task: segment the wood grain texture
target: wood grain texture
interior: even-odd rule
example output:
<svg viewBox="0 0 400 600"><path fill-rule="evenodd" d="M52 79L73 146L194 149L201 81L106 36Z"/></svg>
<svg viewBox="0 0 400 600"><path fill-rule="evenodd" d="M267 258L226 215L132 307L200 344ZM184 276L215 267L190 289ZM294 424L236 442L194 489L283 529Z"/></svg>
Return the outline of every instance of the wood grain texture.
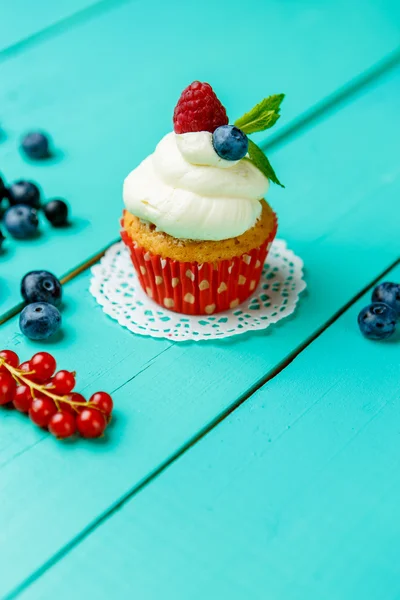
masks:
<svg viewBox="0 0 400 600"><path fill-rule="evenodd" d="M79 589L79 599L94 595L99 600L134 598L142 600L195 600L229 598L236 600L339 600L396 600L400 593L399 541L400 463L399 453L400 385L400 331L393 340L382 343L370 342L361 337L356 322L358 312L369 300L369 295L361 299L276 378L272 380L94 532L61 561L19 596L20 600L68 599L71 589ZM400 265L387 278L400 282Z"/></svg>
<svg viewBox="0 0 400 600"><path fill-rule="evenodd" d="M0 422L0 440L9 440L3 453L7 462L1 469L0 553L6 552L10 565L0 579L0 594L5 594L16 587L95 522L163 464L179 452L206 427L225 412L330 318L332 314L399 256L398 226L400 182L398 159L399 138L393 124L396 120L400 72L396 72L373 90L274 154L274 161L286 178L287 192L274 191L273 198L280 216L281 234L305 260L309 293L302 300L295 318L265 333L215 343L174 345L132 335L107 318L89 295L89 274L83 274L65 286L65 299L63 337L48 345L63 367L78 369L80 387L86 394L101 388L112 391L116 405L116 417L108 438L98 443L60 444L32 428L22 416L9 413ZM15 319L2 326L0 334L3 345L11 345L25 358L40 347L22 338ZM369 146L364 142L367 123ZM25 510L28 497L30 511Z"/></svg>
<svg viewBox="0 0 400 600"><path fill-rule="evenodd" d="M19 282L24 273L33 268L46 268L61 276L74 269L111 242L118 233L118 221L121 211L121 185L126 174L148 154L171 125L172 110L182 89L196 77L213 83L233 120L267 94L281 90L287 93L282 120L284 126L397 47L400 20L398 2L386 0L377 6L373 0L351 3L334 0L311 5L307 2L286 3L249 0L244 11L241 0L217 2L205 0L199 12L196 5L181 1L169 2L154 0L150 2L129 2L32 47L25 52L0 62L0 97L2 124L6 138L0 145L0 166L7 179L30 178L41 183L46 198L57 196L66 197L72 208L73 226L64 232L53 231L43 223L41 237L25 243L8 241L1 257L0 316L5 314L19 302ZM52 133L58 153L52 163L28 164L17 152L18 139L23 132L33 128L41 128ZM210 14L216 24L229 21L229 31L210 37ZM233 59L227 58L227 49L232 40L243 40Z"/></svg>

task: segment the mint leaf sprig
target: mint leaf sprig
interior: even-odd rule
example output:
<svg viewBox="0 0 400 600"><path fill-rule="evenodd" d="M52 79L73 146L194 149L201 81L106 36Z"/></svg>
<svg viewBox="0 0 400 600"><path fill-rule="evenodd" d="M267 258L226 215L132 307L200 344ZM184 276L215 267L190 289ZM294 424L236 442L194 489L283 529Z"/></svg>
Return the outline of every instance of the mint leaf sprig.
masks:
<svg viewBox="0 0 400 600"><path fill-rule="evenodd" d="M284 94L279 94L270 96L264 99L241 117L242 118L237 119L234 124L245 133L249 134L262 131L272 127L276 123L280 116L280 105L285 97Z"/></svg>
<svg viewBox="0 0 400 600"><path fill-rule="evenodd" d="M284 98L284 94L276 94L268 97L264 99L241 117L235 121L234 125L243 131L247 135L253 133L260 132L272 127L280 117L280 106ZM266 177L276 184L285 187L279 180L274 171L268 159L264 153L254 142L249 139L248 158Z"/></svg>
<svg viewBox="0 0 400 600"><path fill-rule="evenodd" d="M248 149L249 159L266 177L274 183L284 188L285 187L279 180L268 159L264 153L251 139L248 140L249 144Z"/></svg>

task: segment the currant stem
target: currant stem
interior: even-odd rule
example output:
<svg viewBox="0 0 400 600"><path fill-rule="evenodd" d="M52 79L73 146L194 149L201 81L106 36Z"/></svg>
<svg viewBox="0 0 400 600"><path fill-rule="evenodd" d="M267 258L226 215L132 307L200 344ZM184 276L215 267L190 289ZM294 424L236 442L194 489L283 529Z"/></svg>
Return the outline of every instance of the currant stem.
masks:
<svg viewBox="0 0 400 600"><path fill-rule="evenodd" d="M68 404L72 406L81 406L90 407L92 406L90 402L77 402L68 400L66 396L59 396L52 393L44 386L42 386L37 383L33 382L26 377L26 372L24 376L23 374L24 372L19 369L13 367L6 362L4 358L0 357L0 367L4 365L4 366L10 373L17 383L23 383L29 387L31 391L35 390L47 396L54 401L58 410L60 410L59 403L62 402ZM32 371L28 373L28 374L32 374L36 371ZM34 399L34 395L32 392L32 396Z"/></svg>

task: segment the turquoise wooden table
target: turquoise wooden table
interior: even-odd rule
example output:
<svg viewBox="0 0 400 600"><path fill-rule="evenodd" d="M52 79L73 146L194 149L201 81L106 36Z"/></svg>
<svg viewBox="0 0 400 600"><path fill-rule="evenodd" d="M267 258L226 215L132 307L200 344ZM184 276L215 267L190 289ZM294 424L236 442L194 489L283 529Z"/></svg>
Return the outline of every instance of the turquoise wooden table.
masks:
<svg viewBox="0 0 400 600"><path fill-rule="evenodd" d="M398 111L400 88L400 6L393 0L302 2L205 0L199 5L176 0L80 0L0 2L0 78L0 170L8 180L25 176L41 183L44 197L66 196L73 212L72 228L58 233L42 224L42 235L31 242L8 242L0 256L0 346L13 348L24 358L45 347L65 369L77 370L80 391L109 390L115 401L115 417L104 440L60 443L13 411L0 411L0 598L38 600L79 598L160 600L230 599L235 600L400 600L400 474L400 335L385 343L370 343L359 334L356 318L378 280L400 281L400 131ZM90 267L118 237L122 179L170 128L171 109L184 86L194 79L209 80L226 102L229 114L236 117L268 93L286 91L282 121L271 136L257 140L268 150L287 189L271 189L270 200L280 217L279 235L304 260L308 287L293 318L270 330L217 342L177 343L132 335L106 316L89 293ZM32 343L18 332L19 280L31 268L51 269L66 282L63 334L44 344ZM20 134L36 126L51 132L57 151L53 161L38 165L26 162L17 150Z"/></svg>

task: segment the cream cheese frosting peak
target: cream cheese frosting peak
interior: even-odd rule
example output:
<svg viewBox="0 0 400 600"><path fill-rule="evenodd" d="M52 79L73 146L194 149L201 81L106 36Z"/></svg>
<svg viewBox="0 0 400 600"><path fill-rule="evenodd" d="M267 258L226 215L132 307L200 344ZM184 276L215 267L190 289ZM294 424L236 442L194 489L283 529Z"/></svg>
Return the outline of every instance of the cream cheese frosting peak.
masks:
<svg viewBox="0 0 400 600"><path fill-rule="evenodd" d="M126 208L134 215L155 225L157 229L177 238L184 239L217 241L239 236L255 225L261 213L261 200L265 195L269 186L268 180L249 160L231 161L224 160L217 155L213 147L211 133L204 131L184 134L169 133L158 144L154 153L149 156L135 169L129 174L124 183L123 195Z"/></svg>

